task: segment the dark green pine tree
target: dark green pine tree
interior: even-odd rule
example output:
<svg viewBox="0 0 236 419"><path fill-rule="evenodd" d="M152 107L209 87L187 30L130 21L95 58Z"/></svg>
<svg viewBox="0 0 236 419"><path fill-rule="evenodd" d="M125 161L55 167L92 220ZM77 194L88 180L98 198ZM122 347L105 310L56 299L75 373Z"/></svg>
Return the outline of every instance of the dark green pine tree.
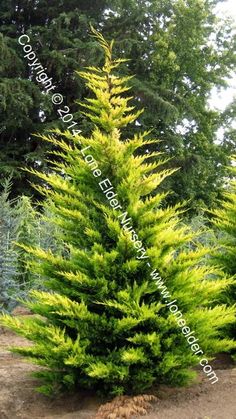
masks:
<svg viewBox="0 0 236 419"><path fill-rule="evenodd" d="M84 96L84 89L74 75L77 68L91 62L92 57L98 63L100 56L98 50L94 50L94 44L88 36L90 22L98 24L102 17L105 1L84 0L80 1L75 0L65 1L50 0L50 6L46 0L36 1L32 0L12 1L0 1L0 57L1 61L0 70L0 110L2 117L0 124L0 184L12 173L14 177L14 188L11 193L15 195L26 194L32 195L33 191L30 185L27 172L22 172L21 167L25 166L37 169L46 169L45 151L49 149L49 145L45 146L40 140L32 135L33 132L41 132L45 129L63 126L56 111L51 102L50 95L43 94L43 88L36 80L36 74L30 68L22 46L18 42L19 36L26 32L30 38L30 42L38 60L46 70L48 77L53 79L53 83L65 98L65 105L70 107L72 114L75 109L75 100ZM79 119L79 123L84 127L83 120Z"/></svg>
<svg viewBox="0 0 236 419"><path fill-rule="evenodd" d="M17 42L18 36L24 32L30 36L32 45L39 59L65 98L65 103L74 115L84 133L88 135L91 124L76 108L75 99L83 100L89 93L80 79L75 77L74 72L79 66L100 64L103 55L88 35L90 22L96 27L101 29L108 39L116 39L115 58L123 54L131 60L119 70L128 75L135 75L132 82L136 105L145 109L145 113L139 117L138 122L143 130L153 128L153 134L163 142L158 146L172 158L168 166L183 168L162 183L162 189L174 191L168 198L168 203L175 203L183 199L191 199L191 207L196 212L201 206L213 207L220 190L225 171L224 166L228 159L228 148L215 142L217 129L228 123L228 117L223 113L209 110L208 101L212 87L219 88L226 86L226 78L235 68L235 34L229 21L219 19L215 14L214 8L218 1L182 0L147 1L143 0L53 0L22 0L0 1L1 30L3 35L0 39L1 46L2 78L0 86L1 110L4 116L0 124L0 180L14 170L14 193L28 193L29 184L27 180L28 174L19 169L23 166L46 169L45 151L52 146L32 136L32 132L39 132L50 127L65 128L47 96L40 94L40 87L31 76L22 48ZM148 147L153 151L158 147L155 143ZM131 134L127 126L126 131L127 137ZM229 141L227 132L225 142Z"/></svg>
<svg viewBox="0 0 236 419"><path fill-rule="evenodd" d="M123 128L137 119L141 113L129 105L129 99L121 94L128 91L127 78L120 78L117 72L122 60L112 58L112 43L108 44L99 33L94 32L105 52L105 63L102 68L92 67L79 73L92 93L83 105L86 117L90 119L94 127L90 136L76 135L58 131L40 137L61 149L52 154L57 158L59 152L62 162L52 161L55 171L49 174L34 172L48 187L38 187L46 198L44 207L54 214L52 222L60 228L64 243L64 255L37 247L21 246L35 258L32 269L46 277L46 291L32 291L30 300L23 303L37 315L27 319L1 316L1 324L33 341L33 346L13 349L45 368L35 374L44 381L41 391L48 393L61 387L94 389L114 394L143 391L156 383L184 384L197 375L191 368L198 363L198 358L190 349L176 321L175 315L164 305L161 293L151 274L156 269L164 280L173 298L177 300L188 323L197 336L206 355L211 355L219 350L226 351L235 346L234 341L221 337L221 327L233 321L235 310L221 305L211 306L213 301L230 282L222 277L216 269L207 267L200 262L209 249L202 247L192 250L180 250L196 237L188 228L182 225L178 217L183 210L180 205L164 209L162 204L165 194L159 192L159 184L173 172L162 168L167 159L157 152L155 162L149 162L151 156L144 151L154 140L148 139L148 132L138 133L126 140L122 135ZM110 181L116 196L112 199L104 192ZM131 230L125 221L126 212L132 226Z"/></svg>

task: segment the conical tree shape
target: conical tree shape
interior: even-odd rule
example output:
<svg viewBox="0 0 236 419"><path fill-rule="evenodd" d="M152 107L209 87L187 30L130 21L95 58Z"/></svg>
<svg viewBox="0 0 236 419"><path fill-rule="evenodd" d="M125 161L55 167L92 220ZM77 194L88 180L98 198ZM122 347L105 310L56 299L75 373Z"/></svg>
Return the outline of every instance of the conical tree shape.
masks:
<svg viewBox="0 0 236 419"><path fill-rule="evenodd" d="M126 85L128 78L118 78L117 71L121 60L112 60L112 44L108 44L100 34L94 32L106 54L104 68L87 68L86 72L79 73L93 94L84 105L85 115L95 124L90 138L57 131L41 139L51 142L61 150L54 153L62 158L63 162L54 164L55 172L48 174L36 173L48 186L38 188L46 197L45 207L55 214L53 222L60 227L65 249L63 256L34 247L25 247L35 258L33 269L47 278L46 284L48 292L31 291L31 300L24 303L37 315L31 319L18 319L8 316L2 317L1 323L34 342L33 347L14 349L19 353L30 358L34 362L47 368L36 374L46 382L40 389L46 393L62 387L88 388L106 391L113 394L144 391L154 383L164 383L183 384L196 374L189 368L198 363L198 356L193 353L179 327L175 316L165 304L169 297L157 286L155 278L159 273L165 282L172 298L177 300L185 318L197 337L205 353L209 355L219 350L227 350L235 345L232 341L220 337L220 328L234 319L234 309L218 305L211 309L211 303L230 282L221 277L216 269L204 266L201 262L208 249L202 248L190 250L189 242L195 237L178 219L182 211L181 206L173 208L164 208L162 203L165 196L158 191L158 186L171 172L161 168L165 161L158 152L151 155L147 153L148 145L155 140L148 139L149 133L141 133L130 139L122 139L120 129L138 118L139 114L128 106L129 98L121 95L128 90ZM135 152L143 146L143 155Z"/></svg>

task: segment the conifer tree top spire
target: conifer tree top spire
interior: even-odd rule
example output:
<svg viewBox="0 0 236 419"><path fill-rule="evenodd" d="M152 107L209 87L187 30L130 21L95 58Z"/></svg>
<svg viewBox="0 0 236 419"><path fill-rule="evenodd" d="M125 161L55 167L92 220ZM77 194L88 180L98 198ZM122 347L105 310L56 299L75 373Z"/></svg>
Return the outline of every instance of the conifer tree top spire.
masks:
<svg viewBox="0 0 236 419"><path fill-rule="evenodd" d="M105 58L105 62L102 68L86 67L87 72L81 71L77 72L86 82L87 87L94 92L96 99L87 98L85 103L77 102L83 107L92 112L93 113L83 112L93 122L97 125L102 127L106 133L110 133L116 128L120 128L125 126L129 123L134 122L141 114L143 110L136 111L135 113L131 113L135 107L127 105L131 97L122 97L121 94L131 89L126 84L133 76L127 76L122 78L115 75L113 71L118 68L121 63L128 61L125 59L119 59L113 60L112 56L113 40L109 43L104 39L103 35L91 27L92 35L96 39L97 39L104 52Z"/></svg>

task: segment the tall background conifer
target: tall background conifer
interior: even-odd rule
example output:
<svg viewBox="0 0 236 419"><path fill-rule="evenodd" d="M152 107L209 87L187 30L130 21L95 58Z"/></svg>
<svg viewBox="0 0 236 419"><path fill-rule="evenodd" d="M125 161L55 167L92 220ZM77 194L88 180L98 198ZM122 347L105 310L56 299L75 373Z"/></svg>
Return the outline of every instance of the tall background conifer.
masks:
<svg viewBox="0 0 236 419"><path fill-rule="evenodd" d="M152 128L154 136L162 140L158 147L172 157L168 166L183 168L164 181L160 187L164 190L172 189L173 193L167 197L169 203L175 203L183 199L191 199L191 207L194 213L204 206L213 207L221 189L225 173L224 166L235 148L235 133L232 123L235 118L235 106L230 105L226 112L210 108L208 104L212 89L223 89L228 84L227 79L235 68L235 51L236 37L231 20L219 18L214 7L221 4L222 0L152 0L59 0L20 0L5 0L0 2L0 23L1 27L0 44L1 63L0 70L0 110L3 116L0 122L0 184L8 174L14 173L14 195L36 193L30 186L28 173L19 169L24 166L47 171L46 153L53 145L42 141L31 134L50 128L65 128L58 117L57 109L52 106L50 95L42 94L42 86L37 83L35 74L30 68L22 46L18 44L18 38L23 32L28 35L34 51L58 90L65 98L65 105L69 107L86 136L91 128L91 122L81 114L75 104L75 99L84 100L88 93L81 78L75 78L75 70L86 65L101 65L102 54L97 45L89 36L89 22L102 30L107 39L116 39L114 58L124 54L130 61L119 70L125 75L136 75L131 81L135 98L134 105L147 110L140 116L138 122L143 130ZM219 127L221 130L221 142L216 141ZM149 146L155 151L157 143ZM127 136L131 134L127 126Z"/></svg>

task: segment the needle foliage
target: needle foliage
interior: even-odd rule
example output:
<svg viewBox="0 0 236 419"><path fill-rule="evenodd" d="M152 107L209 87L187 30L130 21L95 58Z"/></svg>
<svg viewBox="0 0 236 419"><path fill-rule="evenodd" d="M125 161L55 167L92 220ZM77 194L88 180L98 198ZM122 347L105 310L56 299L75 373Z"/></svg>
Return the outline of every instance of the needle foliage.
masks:
<svg viewBox="0 0 236 419"><path fill-rule="evenodd" d="M116 394L142 391L157 383L185 384L197 374L190 368L198 363L198 358L190 349L173 315L164 303L162 295L150 273L155 269L159 272L172 296L178 303L189 325L195 332L206 354L210 355L219 350L227 350L235 345L232 340L221 337L221 328L234 320L234 309L212 303L230 282L221 275L216 268L209 268L202 263L202 257L210 250L200 246L193 250L189 243L194 242L195 234L180 222L183 206L164 207L162 203L166 194L159 191L159 184L174 171L165 168L166 157L159 153L149 153L148 148L152 141L148 132L142 132L125 139L122 134L122 129L139 118L140 112L130 107L127 92L128 77L120 78L118 74L119 66L124 60L112 58L112 45L93 29L94 34L105 54L105 63L101 68L90 67L80 73L91 93L82 105L85 115L92 123L94 127L89 137L59 130L40 137L57 147L50 160L54 170L49 173L34 172L46 185L37 187L45 197L44 206L53 216L51 221L60 229L60 236L64 244L64 252L60 256L55 250L47 251L38 246L21 246L33 257L32 270L46 278L44 291L32 291L29 300L23 303L36 315L26 319L3 316L0 322L33 342L33 346L13 349L44 368L35 374L44 381L40 390L47 394L62 388L91 389ZM104 182L107 178L110 182L116 195L112 204L105 192ZM125 211L132 222L132 231L123 220ZM116 197L121 208L114 207Z"/></svg>

